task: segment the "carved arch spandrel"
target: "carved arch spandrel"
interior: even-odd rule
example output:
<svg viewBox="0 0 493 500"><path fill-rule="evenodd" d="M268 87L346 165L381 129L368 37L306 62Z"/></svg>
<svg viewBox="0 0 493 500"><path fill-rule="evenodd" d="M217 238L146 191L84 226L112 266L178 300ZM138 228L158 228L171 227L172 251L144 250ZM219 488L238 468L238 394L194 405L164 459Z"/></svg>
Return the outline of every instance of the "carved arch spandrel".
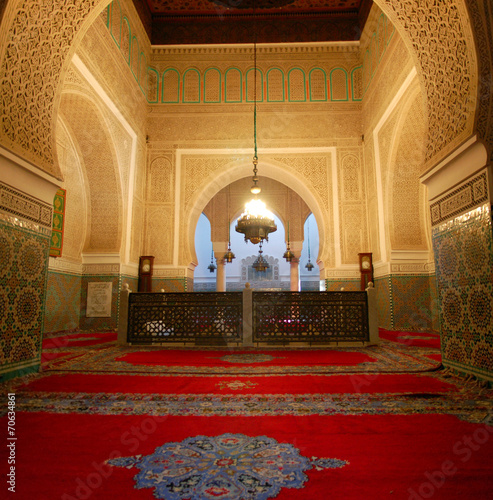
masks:
<svg viewBox="0 0 493 500"><path fill-rule="evenodd" d="M193 250L194 244L195 229L201 213L212 198L225 187L245 177L251 178L252 172L251 159L245 156L231 161L218 172L216 176L209 177L200 185L198 185L195 194L188 201L186 206L182 200L180 210L182 215L180 221L180 265L186 266L197 260ZM263 178L267 178L280 181L302 198L316 218L320 236L319 261L327 263L331 254L333 254L333 249L329 248L328 239L325 228L332 226L331 217L321 200L314 195L311 187L305 180L287 168L282 166L275 161L266 159L259 162L259 175Z"/></svg>
<svg viewBox="0 0 493 500"><path fill-rule="evenodd" d="M85 32L111 0L87 0L75 4L66 0L54 0L50 2L43 2L39 0L11 0L4 11L0 39L0 102L4 102L0 109L0 144L4 146L52 176L62 178L55 152L56 142L56 119L64 77L72 57Z"/></svg>
<svg viewBox="0 0 493 500"><path fill-rule="evenodd" d="M445 2L436 2L416 0L375 0L375 2L396 27L415 61L427 106L428 128L427 148L423 172L431 168L473 135L478 97L478 64L474 38L465 2L460 0L449 0Z"/></svg>
<svg viewBox="0 0 493 500"><path fill-rule="evenodd" d="M11 1L4 11L0 41L0 98L3 102L0 135L1 144L55 177L59 177L60 173L54 153L56 115L63 75L84 33L111 0L86 0L75 5L64 0L45 2L38 0ZM417 63L428 101L429 133L428 139L427 166L435 164L473 132L477 100L477 67L475 45L465 1L451 0L444 2L421 2L417 0L374 0L397 27L412 52ZM41 44L41 32L51 33L46 43ZM66 28L63 37L59 36L60 26ZM36 96L36 102L29 100L29 96ZM450 63L450 71L444 71ZM27 66L28 74L24 75Z"/></svg>

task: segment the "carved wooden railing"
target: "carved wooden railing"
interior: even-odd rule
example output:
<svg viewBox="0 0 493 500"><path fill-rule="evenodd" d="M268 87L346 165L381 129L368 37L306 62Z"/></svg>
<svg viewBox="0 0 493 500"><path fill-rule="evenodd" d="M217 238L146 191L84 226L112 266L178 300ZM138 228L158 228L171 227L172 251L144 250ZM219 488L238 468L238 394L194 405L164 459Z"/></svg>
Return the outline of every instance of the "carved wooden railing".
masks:
<svg viewBox="0 0 493 500"><path fill-rule="evenodd" d="M351 343L374 344L379 342L375 290L371 288L361 292L271 292L253 291L248 287L242 292L132 293L125 285L120 295L119 344L159 344L180 343L198 345L241 345L245 346L300 343L315 344L332 344Z"/></svg>
<svg viewBox="0 0 493 500"><path fill-rule="evenodd" d="M324 342L369 342L369 330L367 293L363 291L359 292L262 292L253 292L253 343L266 342L307 342L311 343Z"/></svg>
<svg viewBox="0 0 493 500"><path fill-rule="evenodd" d="M242 293L190 292L192 293L130 293L128 297L128 326L127 339L129 343L141 344L179 342L212 345L217 344L242 343Z"/></svg>

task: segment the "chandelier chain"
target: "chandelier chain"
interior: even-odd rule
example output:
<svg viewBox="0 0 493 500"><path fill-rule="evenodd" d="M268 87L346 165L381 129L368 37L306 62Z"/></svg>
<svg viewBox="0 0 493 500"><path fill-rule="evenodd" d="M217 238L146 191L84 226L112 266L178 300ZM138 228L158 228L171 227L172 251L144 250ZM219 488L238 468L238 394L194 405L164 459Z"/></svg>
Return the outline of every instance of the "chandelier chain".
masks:
<svg viewBox="0 0 493 500"><path fill-rule="evenodd" d="M256 17L256 2L254 1L253 9L254 33L254 160L258 159L257 150L257 40ZM256 176L256 165L254 162L254 172Z"/></svg>

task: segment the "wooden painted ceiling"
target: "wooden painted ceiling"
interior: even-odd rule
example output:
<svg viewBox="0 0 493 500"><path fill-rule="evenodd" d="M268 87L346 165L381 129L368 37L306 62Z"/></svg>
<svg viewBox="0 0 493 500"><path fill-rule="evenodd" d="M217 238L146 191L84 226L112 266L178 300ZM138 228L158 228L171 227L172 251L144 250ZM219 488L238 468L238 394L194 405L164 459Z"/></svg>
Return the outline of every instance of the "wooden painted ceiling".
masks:
<svg viewBox="0 0 493 500"><path fill-rule="evenodd" d="M347 41L358 40L372 4L372 0L133 0L153 45L176 44L253 43L255 35L259 43L312 42L329 41Z"/></svg>

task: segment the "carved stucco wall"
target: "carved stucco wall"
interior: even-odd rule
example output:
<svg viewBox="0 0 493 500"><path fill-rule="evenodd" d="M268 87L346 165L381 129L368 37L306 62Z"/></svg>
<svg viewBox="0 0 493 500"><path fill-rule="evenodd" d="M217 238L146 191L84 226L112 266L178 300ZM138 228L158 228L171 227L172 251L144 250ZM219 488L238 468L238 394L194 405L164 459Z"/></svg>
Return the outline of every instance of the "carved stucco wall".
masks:
<svg viewBox="0 0 493 500"><path fill-rule="evenodd" d="M109 2L93 0L75 3L65 0L54 1L48 4L39 0L19 1L11 0L4 12L0 45L0 94L2 101L2 128L0 132L1 143L55 176L61 176L53 154L54 134L53 127L61 81L67 62L81 36ZM476 108L477 64L473 38L464 2L457 0L423 3L416 0L376 0L397 27L407 46L413 50L427 98L427 112L429 123L427 158L429 165L435 163L472 133ZM489 132L483 131L485 135L491 134L491 124L487 124ZM122 2L127 9L131 2Z"/></svg>
<svg viewBox="0 0 493 500"><path fill-rule="evenodd" d="M362 118L364 131L366 175L368 183L368 211L372 251L376 260L389 258L389 254L381 256L380 233L384 232L386 250L428 250L430 243L427 233L429 229L427 222L425 190L418 179L425 161L426 149L427 117L418 78L409 79L413 69L413 61L399 33L394 32L389 40L384 36L381 45L386 45L386 51L380 55L377 50L378 63L363 99ZM362 56L373 43L378 45L381 14L379 7L373 7L362 37ZM381 208L384 226L380 228L378 200L381 196ZM375 139L378 150L378 163L375 163ZM391 32L387 28L386 37ZM377 170L380 180L376 179Z"/></svg>
<svg viewBox="0 0 493 500"><path fill-rule="evenodd" d="M427 209L426 188L421 184L419 177L423 162L425 150L423 146L426 135L426 125L420 93L416 92L409 96L401 117L397 132L397 139L391 161L391 184L389 188L391 192L391 198L389 206L389 227L391 249L420 250L428 250L428 241L426 232L430 228L426 225L427 215Z"/></svg>
<svg viewBox="0 0 493 500"><path fill-rule="evenodd" d="M379 241L378 208L378 195L373 146L373 135L365 136L363 147L364 161L365 168L364 171L366 187L367 206L368 238L369 248L373 254L373 259L377 261L381 260L381 255Z"/></svg>
<svg viewBox="0 0 493 500"><path fill-rule="evenodd" d="M65 207L64 242L62 255L62 259L74 262L81 262L81 256L86 233L87 207L86 189L79 152L70 135L60 115L59 116L57 127L57 151L59 164L63 173L64 181L62 187L68 191L68 202Z"/></svg>
<svg viewBox="0 0 493 500"><path fill-rule="evenodd" d="M88 99L77 94L66 92L62 96L60 111L79 147L83 161L85 173L88 185L88 204L89 218L88 225L89 229L84 247L84 252L120 252L122 233L122 196L120 180L118 174L115 149L108 134L108 130L105 126L95 104Z"/></svg>
<svg viewBox="0 0 493 500"><path fill-rule="evenodd" d="M151 254L156 257L156 262L167 265L173 264L174 219L175 203L174 205L175 185L174 158L171 152L152 151L149 155L147 174L145 217L145 234L144 253Z"/></svg>
<svg viewBox="0 0 493 500"><path fill-rule="evenodd" d="M476 124L476 131L480 139L484 140L489 153L489 160L493 162L493 60L491 56L493 53L493 6L490 2L482 0L468 0L467 6L474 31L477 51L479 57L478 98L478 106Z"/></svg>
<svg viewBox="0 0 493 500"><path fill-rule="evenodd" d="M68 216L66 220L66 231L70 232L73 224L75 228L72 234L80 241L82 231L91 230L97 234L98 231L114 239L109 246L101 242L95 248L92 242L84 251L114 252L122 242L124 221L127 217L124 208L128 201L131 164L132 160L132 137L81 74L76 67L71 66L65 79L60 110L60 116L68 115L68 121L72 136L71 140L75 142L77 150L74 154L78 156L79 168L81 172L77 181L74 177L66 178L69 173L68 167L59 154L59 163L65 181L64 186L69 194L70 202L67 206L67 210L72 210L72 199L74 198L74 209L78 207L78 199L84 192L88 202L104 203L104 206L93 209L103 217L108 207L108 217L115 209L118 215L116 222L106 221L102 224L92 223L86 228L84 223L86 211L79 211L75 217ZM94 161L98 164L97 171L100 179L90 184L90 172L86 168ZM87 130L87 120L93 120L90 116L97 108L99 128ZM88 106L81 96L83 96L94 103L94 107ZM80 253L70 256L80 260ZM104 160L108 153L111 157L110 161ZM112 179L107 183L108 176ZM94 216L94 210L89 215ZM87 156L91 158L88 163ZM79 96L76 100L73 96ZM110 224L114 224L113 230ZM64 258L68 255L64 253Z"/></svg>
<svg viewBox="0 0 493 500"><path fill-rule="evenodd" d="M387 20L382 41L377 42L380 38L380 30L384 28L378 23L383 14L379 8L374 5L371 11L361 37L360 59L362 64L369 67L369 74L365 79L365 92L362 104L362 127L366 136L368 130L374 127L415 64L399 33L390 27L391 23ZM375 54L375 61L374 66L366 62L367 53Z"/></svg>
<svg viewBox="0 0 493 500"><path fill-rule="evenodd" d="M368 227L366 205L367 205L365 180L361 149L348 149L340 148L337 153L338 159L339 217L339 227L341 251L341 264L356 264L358 260L358 252L369 252Z"/></svg>
<svg viewBox="0 0 493 500"><path fill-rule="evenodd" d="M98 18L88 30L77 49L76 53L94 76L110 99L120 109L126 120L135 132L145 134L147 114L147 101L139 82L136 78L132 69L114 41L112 35L108 30L102 19ZM149 42L145 39L146 43L139 48L144 52L142 56L142 62L145 55L149 59L150 47ZM124 11L131 20L136 16L130 12ZM134 19L133 25L137 25L138 19Z"/></svg>
<svg viewBox="0 0 493 500"><path fill-rule="evenodd" d="M436 324L437 312L432 297L433 293L430 230L425 199L426 190L419 179L426 157L427 118L419 78L415 75L413 59L399 33L394 32L377 64L363 98L362 115L364 135L364 148L368 201L367 209L369 223L370 247L376 263L375 278L379 299L379 321L381 326L406 330L432 329ZM374 6L361 41L364 47L378 46L381 11Z"/></svg>
<svg viewBox="0 0 493 500"><path fill-rule="evenodd" d="M318 221L320 243L319 258L325 268L333 268L338 264L357 264L358 252L369 248L365 207L366 203L361 148L355 147L332 152L318 153L299 153L286 151L282 154L270 153L266 150L262 155L259 170L265 182L262 196L283 221L299 218L299 205L294 203L286 205L286 189L290 188L302 197ZM180 173L180 232L179 257L181 266L186 266L194 260L194 252L191 246L198 216L212 196L239 178L249 176L241 183L246 191L250 180L250 160L247 156L234 159L229 154L217 155L211 151L210 155L188 153L181 158ZM244 203L244 194L238 193L237 198L231 198L231 209L236 215L237 207ZM224 221L224 234L212 232L217 241L227 241L226 225ZM292 242L297 240L298 233L290 234ZM269 181L269 177L280 180L282 184ZM303 237L300 223L300 242ZM225 222L228 214L224 214Z"/></svg>
<svg viewBox="0 0 493 500"><path fill-rule="evenodd" d="M58 178L62 177L54 156L54 130L52 130L64 69L73 50L72 45L87 27L95 20L106 0L89 0L77 3L65 0L56 0L52 2L44 2L40 0L11 0L8 4L2 20L2 29L3 35L0 41L0 90L2 115L0 135L1 144Z"/></svg>
<svg viewBox="0 0 493 500"><path fill-rule="evenodd" d="M376 0L375 3L380 6L397 28L415 60L426 100L428 121L428 135L425 170L434 165L457 147L473 133L477 98L477 89L478 65L471 26L465 3L459 0L450 0L446 2L424 2L417 0Z"/></svg>

